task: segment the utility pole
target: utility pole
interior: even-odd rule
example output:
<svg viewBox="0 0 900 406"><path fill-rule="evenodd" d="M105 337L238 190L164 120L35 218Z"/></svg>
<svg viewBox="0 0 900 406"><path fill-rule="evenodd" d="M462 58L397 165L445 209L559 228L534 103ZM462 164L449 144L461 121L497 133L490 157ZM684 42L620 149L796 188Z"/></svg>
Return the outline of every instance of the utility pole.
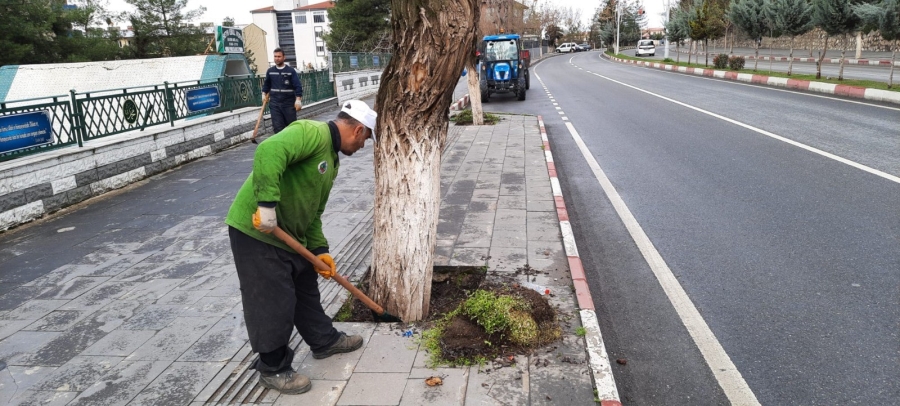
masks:
<svg viewBox="0 0 900 406"><path fill-rule="evenodd" d="M666 8L666 22L664 26L664 29L666 33L665 41L664 58L667 59L669 58L669 41L668 32L667 28L670 17L670 12L671 8L669 0L666 0L665 4Z"/></svg>
<svg viewBox="0 0 900 406"><path fill-rule="evenodd" d="M620 22L621 21L620 8L621 4L618 0L616 3L616 37L615 54L618 55L619 53L619 44Z"/></svg>

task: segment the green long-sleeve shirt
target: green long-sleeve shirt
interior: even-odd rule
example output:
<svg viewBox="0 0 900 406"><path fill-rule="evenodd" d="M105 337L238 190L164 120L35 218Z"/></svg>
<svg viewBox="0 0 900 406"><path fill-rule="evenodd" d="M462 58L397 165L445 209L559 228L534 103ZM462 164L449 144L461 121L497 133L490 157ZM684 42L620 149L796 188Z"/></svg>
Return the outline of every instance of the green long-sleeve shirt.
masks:
<svg viewBox="0 0 900 406"><path fill-rule="evenodd" d="M322 230L321 216L325 208L339 165L337 150L340 146L335 144L332 133L328 123L306 120L292 122L285 130L259 144L254 156L253 171L240 189L226 217L227 224L256 239L289 251L293 251L273 235L260 232L252 225L252 215L256 212L259 202L275 202L278 226L314 253L327 252L328 243Z"/></svg>

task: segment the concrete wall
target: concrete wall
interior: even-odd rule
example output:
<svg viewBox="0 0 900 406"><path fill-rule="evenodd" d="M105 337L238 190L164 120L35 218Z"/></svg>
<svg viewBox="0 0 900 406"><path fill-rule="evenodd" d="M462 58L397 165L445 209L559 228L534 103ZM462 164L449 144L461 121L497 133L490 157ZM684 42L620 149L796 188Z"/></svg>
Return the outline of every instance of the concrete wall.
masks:
<svg viewBox="0 0 900 406"><path fill-rule="evenodd" d="M337 90L338 105L346 100L359 99L377 93L381 80L382 70L368 70L342 73L336 75L334 84Z"/></svg>
<svg viewBox="0 0 900 406"><path fill-rule="evenodd" d="M68 95L71 89L81 92L93 92L101 90L159 85L167 81L170 83L206 79L213 79L223 76L229 63L247 65L242 55L202 55L196 56L76 63L28 65L11 65L0 67L0 101L9 101L61 95Z"/></svg>
<svg viewBox="0 0 900 406"><path fill-rule="evenodd" d="M795 57L809 56L808 50L812 48L814 56L823 47L827 36L821 29L817 28L808 33L794 38ZM883 39L876 30L870 33L862 35L862 51L870 51L891 52L892 43ZM840 50L846 46L847 54L852 57L856 49L856 35L848 35L846 45L841 37L829 37L828 44L829 50ZM790 37L783 36L778 38L763 38L761 48L790 49ZM735 42L735 47L742 47L751 48L755 47L755 41L738 37ZM719 50L724 44L724 38L717 41ZM711 41L710 47L714 46Z"/></svg>
<svg viewBox="0 0 900 406"><path fill-rule="evenodd" d="M73 146L0 163L0 232L74 204L202 157L213 154L250 138L259 112L258 108L248 108L179 123L175 127L157 126L142 132L137 131L89 141L82 147ZM301 117L307 117L335 107L335 98L307 106L302 110ZM259 135L271 135L271 121L267 118L260 126Z"/></svg>

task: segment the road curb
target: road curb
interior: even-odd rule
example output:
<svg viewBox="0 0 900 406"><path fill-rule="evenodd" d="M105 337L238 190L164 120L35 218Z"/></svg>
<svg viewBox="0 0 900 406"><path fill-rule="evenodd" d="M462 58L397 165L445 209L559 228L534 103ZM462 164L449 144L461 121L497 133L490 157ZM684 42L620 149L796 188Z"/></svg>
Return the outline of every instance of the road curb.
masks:
<svg viewBox="0 0 900 406"><path fill-rule="evenodd" d="M587 347L589 362L597 391L597 398L602 406L621 406L620 400L611 367L598 322L593 301L588 286L582 262L580 258L561 189L544 123L542 116L538 116L544 153L563 240L564 245L579 308L582 325L586 331L585 338Z"/></svg>
<svg viewBox="0 0 900 406"><path fill-rule="evenodd" d="M845 58L845 64L856 65L883 66L891 66L891 59ZM772 57L763 55L759 57L759 61L766 61L787 62L792 59L789 57ZM802 57L794 57L793 62L799 62L814 63L818 61L818 58ZM840 58L825 58L822 63L835 64L840 64ZM756 55L737 55L745 58L746 59L756 59ZM683 54L690 54L686 51L681 50L676 52ZM894 61L894 66L900 66L900 61ZM713 53L708 53L707 55L711 56L718 55ZM704 56L704 54L695 54L698 56Z"/></svg>
<svg viewBox="0 0 900 406"><path fill-rule="evenodd" d="M459 111L463 110L468 107L470 103L469 97L468 93L461 98L455 102L450 106L450 110L453 111Z"/></svg>
<svg viewBox="0 0 900 406"><path fill-rule="evenodd" d="M812 92L898 104L900 104L900 92L812 81L783 78L769 76L699 68L692 68L645 61L624 60L604 53L600 56L616 62L633 64L657 69L696 75L777 87Z"/></svg>

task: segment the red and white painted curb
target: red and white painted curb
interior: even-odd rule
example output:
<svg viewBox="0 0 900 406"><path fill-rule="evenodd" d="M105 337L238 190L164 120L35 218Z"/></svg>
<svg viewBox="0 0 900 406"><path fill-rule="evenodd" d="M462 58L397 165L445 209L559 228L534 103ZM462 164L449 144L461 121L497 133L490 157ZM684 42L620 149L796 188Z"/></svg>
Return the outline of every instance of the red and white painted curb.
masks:
<svg viewBox="0 0 900 406"><path fill-rule="evenodd" d="M542 116L538 116L546 162L566 253L578 304L582 325L586 331L585 337L590 365L597 390L597 396L602 406L621 406L620 400L609 360L602 337L593 302L586 279L584 268L578 252L561 189L544 123Z"/></svg>
<svg viewBox="0 0 900 406"><path fill-rule="evenodd" d="M468 93L466 95L461 98L455 102L450 106L450 110L460 111L463 110L468 107L470 102Z"/></svg>
<svg viewBox="0 0 900 406"><path fill-rule="evenodd" d="M854 58L845 58L845 64L856 65L885 66L890 66L892 63L891 59L866 59L862 58L858 59ZM758 60L767 61L787 62L791 60L791 57L760 56ZM800 57L794 57L793 62L801 62L814 63L818 61L818 58ZM840 58L825 58L822 63L835 64L840 64ZM751 60L756 59L756 55L737 55ZM893 61L895 66L900 66L900 61ZM687 54L690 52L683 50L678 51L683 54ZM713 53L707 54L710 56L718 55ZM694 54L700 56L704 56L704 54Z"/></svg>
<svg viewBox="0 0 900 406"><path fill-rule="evenodd" d="M791 89L821 93L891 103L900 104L900 92L812 81L792 79L726 71L678 66L668 64L642 61L626 60L604 54L602 55L616 62L627 63L670 71L751 83L760 84Z"/></svg>

